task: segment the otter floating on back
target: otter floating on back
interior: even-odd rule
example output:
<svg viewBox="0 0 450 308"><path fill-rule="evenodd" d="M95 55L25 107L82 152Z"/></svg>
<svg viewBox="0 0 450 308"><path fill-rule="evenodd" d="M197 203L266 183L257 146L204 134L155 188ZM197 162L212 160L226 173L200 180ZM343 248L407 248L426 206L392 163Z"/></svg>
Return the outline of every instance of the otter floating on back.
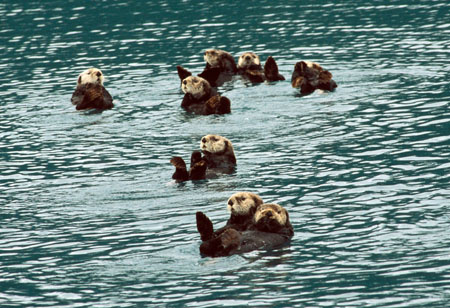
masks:
<svg viewBox="0 0 450 308"><path fill-rule="evenodd" d="M213 236L206 240L204 240L200 246L200 252L202 256L217 257L244 253L259 249L274 249L288 243L294 234L292 226L289 220L288 212L281 206L277 204L261 204L257 209L253 217L251 225L243 232L231 227L226 229L216 236ZM212 224L208 218L203 214L202 220L204 225L210 224L212 229Z"/></svg>
<svg viewBox="0 0 450 308"><path fill-rule="evenodd" d="M306 61L300 61L295 64L294 70L291 79L291 83L293 88L299 88L302 94L309 94L313 92L317 89L328 91L333 91L337 86L336 82L332 79L332 75L329 71L324 69L318 64L314 62Z"/></svg>
<svg viewBox="0 0 450 308"><path fill-rule="evenodd" d="M206 65L203 71L198 76L208 81L212 87L217 87L222 85L226 82L231 80L233 75L237 74L237 69L235 61L231 54L225 51L217 49L207 49L204 54L204 60L206 61ZM190 76L192 76L191 72L181 66L177 66L178 75L181 81Z"/></svg>
<svg viewBox="0 0 450 308"><path fill-rule="evenodd" d="M187 111L202 115L219 114L226 114L231 112L231 102L227 97L218 95L216 91L211 87L207 80L200 77L190 76L183 79L181 86L182 90L185 94L183 98L181 106Z"/></svg>
<svg viewBox="0 0 450 308"><path fill-rule="evenodd" d="M197 229L200 234L202 241L207 241L218 236L226 230L232 228L238 231L244 231L248 229L252 226L253 217L258 207L264 203L261 197L256 194L249 192L239 192L234 194L228 199L227 206L228 211L231 213L229 218L225 226L215 231L211 222L205 214L201 212L196 212L196 217Z"/></svg>
<svg viewBox="0 0 450 308"><path fill-rule="evenodd" d="M277 64L273 57L269 56L266 60L264 67L264 69L262 68L259 56L252 52L245 52L239 57L238 62L238 73L253 83L260 83L266 81L272 82L273 81L280 81L286 79L279 72Z"/></svg>
<svg viewBox="0 0 450 308"><path fill-rule="evenodd" d="M114 104L112 102L113 100L110 94L103 85L104 77L103 73L99 69L95 68L91 68L82 72L79 76L77 82L77 89L73 92L71 100L72 104L75 105L77 110L89 109L93 109L104 110L113 108Z"/></svg>
<svg viewBox="0 0 450 308"><path fill-rule="evenodd" d="M236 159L231 141L224 137L217 135L206 135L201 138L200 149L202 150L203 154L199 151L194 151L191 156L191 163L189 173L187 170L186 164L181 157L173 157L169 162L176 167L175 173L171 177L178 182L190 180L198 180L216 177L218 173L224 173L228 174L233 172L236 165Z"/></svg>

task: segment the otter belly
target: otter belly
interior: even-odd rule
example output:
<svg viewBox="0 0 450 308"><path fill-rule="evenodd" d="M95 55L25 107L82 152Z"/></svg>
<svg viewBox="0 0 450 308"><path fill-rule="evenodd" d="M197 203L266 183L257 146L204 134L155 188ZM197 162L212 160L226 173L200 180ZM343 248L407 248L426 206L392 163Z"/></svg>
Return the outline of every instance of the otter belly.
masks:
<svg viewBox="0 0 450 308"><path fill-rule="evenodd" d="M241 242L240 247L233 253L235 254L244 253L259 249L269 250L280 247L289 242L290 238L279 234L257 231L245 231L241 233Z"/></svg>

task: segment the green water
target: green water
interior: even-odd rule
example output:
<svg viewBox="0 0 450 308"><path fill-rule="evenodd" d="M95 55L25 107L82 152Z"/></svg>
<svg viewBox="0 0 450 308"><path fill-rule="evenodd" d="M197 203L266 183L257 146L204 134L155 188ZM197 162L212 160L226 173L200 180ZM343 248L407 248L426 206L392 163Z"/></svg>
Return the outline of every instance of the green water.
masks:
<svg viewBox="0 0 450 308"><path fill-rule="evenodd" d="M446 1L339 1L329 2L301 1L215 2L189 1L17 1L0 4L0 307L239 307L450 307L450 217L449 213L450 123L450 4ZM199 257L200 240L195 225L195 211L202 210L219 226L227 220L226 201L234 192L246 190L256 192L267 202L278 202L288 210L295 234L289 246L273 251L256 251L245 255L214 259ZM182 98L175 66L180 64L198 74L204 68L203 51L209 48L227 49L235 58L249 49L264 58L273 55L287 81L270 84L251 85L238 78L218 89L231 100L232 113L224 116L198 116L186 114L180 107ZM169 161L173 155L188 158L205 134L220 134L232 140L238 161L236 173L205 181L176 184L171 179L173 168ZM101 68L106 77L105 86L114 97L115 109L98 114L78 113L69 102L79 73L92 65ZM302 60L316 61L332 72L339 86L335 92L299 96L289 81L295 62Z"/></svg>

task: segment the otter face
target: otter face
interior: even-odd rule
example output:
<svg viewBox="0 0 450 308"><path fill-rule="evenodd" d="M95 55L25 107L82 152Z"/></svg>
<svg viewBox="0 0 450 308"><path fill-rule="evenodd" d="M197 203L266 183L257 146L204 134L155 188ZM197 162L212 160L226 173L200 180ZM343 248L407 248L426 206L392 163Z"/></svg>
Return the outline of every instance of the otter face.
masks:
<svg viewBox="0 0 450 308"><path fill-rule="evenodd" d="M200 147L203 152L206 152L214 154L219 154L224 153L229 149L227 148L232 147L231 142L226 138L221 136L215 135L207 135L201 138Z"/></svg>
<svg viewBox="0 0 450 308"><path fill-rule="evenodd" d="M239 192L232 195L228 200L227 204L227 208L232 214L239 215L248 215L255 211L259 205L263 204L263 200L257 195L253 193L247 192Z"/></svg>
<svg viewBox="0 0 450 308"><path fill-rule="evenodd" d="M99 69L95 68L89 68L81 73L78 78L77 83L77 85L85 84L87 83L91 83L103 85L104 77L103 73Z"/></svg>
<svg viewBox="0 0 450 308"><path fill-rule="evenodd" d="M255 213L254 218L254 222L258 225L265 225L266 228L274 229L285 226L288 222L288 214L286 210L281 206L277 204L263 204L258 207Z"/></svg>
<svg viewBox="0 0 450 308"><path fill-rule="evenodd" d="M244 69L254 65L258 66L260 65L260 61L259 56L252 52L245 52L239 57L238 62L238 68Z"/></svg>
<svg viewBox="0 0 450 308"><path fill-rule="evenodd" d="M207 80L204 79L200 77L193 76L189 76L182 81L181 87L183 92L187 94L188 93L195 97L195 98L199 98L209 92L210 92L210 86Z"/></svg>
<svg viewBox="0 0 450 308"><path fill-rule="evenodd" d="M221 62L220 61L220 56L223 52L224 51L213 49L208 49L207 51L206 49L204 56L204 60L212 67L219 67Z"/></svg>

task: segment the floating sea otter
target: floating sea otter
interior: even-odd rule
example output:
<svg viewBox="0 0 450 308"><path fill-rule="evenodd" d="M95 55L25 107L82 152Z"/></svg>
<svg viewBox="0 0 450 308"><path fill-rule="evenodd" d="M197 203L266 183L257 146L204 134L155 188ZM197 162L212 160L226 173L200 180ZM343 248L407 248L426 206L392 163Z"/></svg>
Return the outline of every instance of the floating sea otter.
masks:
<svg viewBox="0 0 450 308"><path fill-rule="evenodd" d="M329 71L324 69L318 64L314 62L306 61L301 61L296 63L291 79L291 83L293 88L299 88L302 94L309 94L313 92L317 89L328 91L333 91L337 86L336 82L332 79L332 75Z"/></svg>
<svg viewBox="0 0 450 308"><path fill-rule="evenodd" d="M95 68L91 68L82 72L79 76L77 82L77 89L73 92L71 100L72 104L75 105L77 110L89 109L93 109L104 110L113 108L112 98L110 94L103 85L104 77L103 73L99 69Z"/></svg>
<svg viewBox="0 0 450 308"><path fill-rule="evenodd" d="M200 143L200 147L203 153L208 165L208 169L215 169L216 172L228 173L232 173L236 165L236 159L233 146L230 140L224 137L218 135L214 135L210 134L210 135L203 136Z"/></svg>
<svg viewBox="0 0 450 308"><path fill-rule="evenodd" d="M271 249L279 247L288 242L289 242L294 233L287 211L281 206L277 204L263 204L258 206L254 215L251 225L244 231L239 231L232 227L226 228L216 236L212 236L208 239L203 241L200 247L200 253L204 256L215 257L226 256L248 252L258 249ZM213 229L212 222L204 215L197 214L197 218L201 217L201 223L204 230Z"/></svg>
<svg viewBox="0 0 450 308"><path fill-rule="evenodd" d="M245 52L239 57L238 62L237 68L240 75L254 83L260 83L266 81L275 81L286 80L281 74L279 74L278 67L274 59L270 55L266 60L264 67L264 69L262 68L259 56L252 52Z"/></svg>
<svg viewBox="0 0 450 308"><path fill-rule="evenodd" d="M256 194L249 192L239 192L234 194L228 199L227 208L231 214L225 226L215 231L213 229L213 225L207 216L201 212L197 212L196 215L197 229L201 236L202 241L207 241L219 235L226 230L232 228L238 231L244 231L252 226L253 217L258 207L264 203L261 197Z"/></svg>
<svg viewBox="0 0 450 308"><path fill-rule="evenodd" d="M185 94L181 106L187 111L202 115L219 114L226 114L231 112L231 102L227 97L218 95L216 91L211 87L207 80L200 77L189 76L183 80L181 86L182 90Z"/></svg>
<svg viewBox="0 0 450 308"><path fill-rule="evenodd" d="M224 137L216 135L207 135L202 137L200 145L203 155L198 151L194 151L191 156L191 163L189 172L188 173L185 161L180 157L174 157L170 160L171 164L175 166L176 170L172 176L172 178L179 182L190 180L200 180L202 179L216 177L218 173L232 173L236 165L236 159L231 141Z"/></svg>
<svg viewBox="0 0 450 308"><path fill-rule="evenodd" d="M205 51L204 58L206 62L206 65L202 73L198 74L198 76L208 81L212 87L217 87L223 85L226 81L230 81L232 78L232 76L236 74L237 70L236 64L232 55L225 51L216 49L209 49ZM192 73L181 66L177 66L178 75L181 81L190 76L192 76Z"/></svg>

